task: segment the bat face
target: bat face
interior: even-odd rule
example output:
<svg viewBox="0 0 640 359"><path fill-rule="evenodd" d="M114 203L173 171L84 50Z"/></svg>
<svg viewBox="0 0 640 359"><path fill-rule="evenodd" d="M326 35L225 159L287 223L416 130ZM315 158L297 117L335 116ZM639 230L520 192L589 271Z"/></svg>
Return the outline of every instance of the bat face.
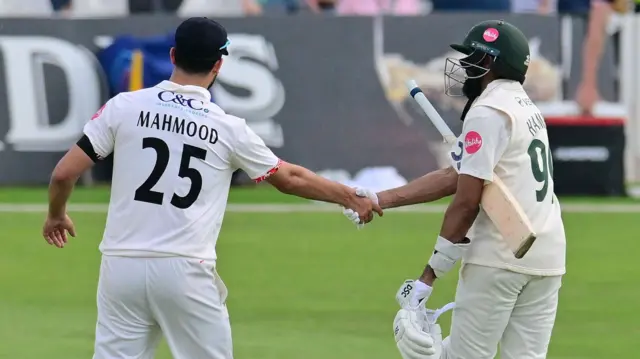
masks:
<svg viewBox="0 0 640 359"><path fill-rule="evenodd" d="M522 258L528 251L537 237L530 222L524 211L508 189L496 175L493 182L483 188L482 203L483 209L499 231L516 258Z"/></svg>

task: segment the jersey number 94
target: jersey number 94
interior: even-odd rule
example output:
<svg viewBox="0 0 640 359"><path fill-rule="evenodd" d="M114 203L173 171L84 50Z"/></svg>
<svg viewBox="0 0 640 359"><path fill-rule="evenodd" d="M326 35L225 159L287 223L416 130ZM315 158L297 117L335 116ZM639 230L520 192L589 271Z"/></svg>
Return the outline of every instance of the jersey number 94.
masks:
<svg viewBox="0 0 640 359"><path fill-rule="evenodd" d="M547 149L547 147L544 142L538 139L534 139L530 144L527 151L531 161L531 168L534 179L543 186L540 189L536 191L536 198L537 202L543 202L548 194L549 184L553 177L553 165L551 151Z"/></svg>

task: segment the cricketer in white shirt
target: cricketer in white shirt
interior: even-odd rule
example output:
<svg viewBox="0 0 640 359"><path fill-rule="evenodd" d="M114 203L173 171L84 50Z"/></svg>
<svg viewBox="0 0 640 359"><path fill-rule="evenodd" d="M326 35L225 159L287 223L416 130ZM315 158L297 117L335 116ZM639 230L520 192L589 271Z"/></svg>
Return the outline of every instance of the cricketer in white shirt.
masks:
<svg viewBox="0 0 640 359"><path fill-rule="evenodd" d="M394 334L398 348L404 359L494 359L499 349L501 359L542 359L546 357L556 315L560 288L565 269L566 240L559 202L554 193L553 165L546 125L542 115L522 86L530 58L527 38L516 27L501 20L490 20L479 23L468 32L462 45L454 44L452 48L468 56L459 60L447 59L446 77L464 85L462 89L468 100L462 116L464 121L461 135L451 149L451 166L428 174L403 186L379 193L365 192L384 209L432 201L455 194L445 213L443 223L427 266L419 280L406 280L396 295L401 308L394 321ZM480 203L484 186L494 180L494 174L500 178L527 215L537 235L535 243L523 258L515 258ZM462 261L456 293L450 336L444 339L436 322L439 311L427 311L424 305L431 293L434 281L443 277Z"/></svg>
<svg viewBox="0 0 640 359"><path fill-rule="evenodd" d="M420 356L415 359L494 358L500 342L501 357L506 359L545 358L555 319L562 276L565 272L566 241L559 203L553 192L553 181L549 164L549 145L544 119L518 82L506 80L494 80L466 114L461 135L451 149L451 167L432 172L402 187L371 195L384 209L431 201L456 193L456 197L447 211L441 231L435 245L436 251L428 265L434 265L436 277L441 278L447 273L440 268L452 268L458 260L462 262L456 295L450 335L442 344L441 351L432 356ZM481 206L474 214L473 206L465 207L459 203L476 195L460 192L461 184L468 189L472 180L492 181L494 172L498 175L521 205L536 230L537 240L527 254L521 259L516 259ZM402 308L416 308L418 298L426 300L432 291L433 280L424 285L424 276L419 280L407 280L397 295ZM396 320L396 338L400 339L405 331L399 321L409 320L404 311ZM447 237L463 236L466 240L457 245L451 245ZM467 231L460 219L466 216L473 219ZM432 338L439 335L439 327L432 326ZM432 259L443 253L446 258ZM405 359L410 359L412 354L405 354Z"/></svg>
<svg viewBox="0 0 640 359"><path fill-rule="evenodd" d="M267 181L284 193L338 204L356 211L364 223L373 219L372 211L382 212L375 203L357 196L354 189L323 178L304 168L281 161L247 125L244 120L227 114L211 101L209 88L219 71L226 46L226 31L214 21L204 18L192 18L182 23L176 32L176 47L171 50L170 57L176 67L170 81L165 81L151 88L120 94L108 101L85 126L84 135L58 163L51 176L49 212L42 233L47 242L62 249L67 242L67 232L75 237L74 225L66 213L66 204L77 178L98 160L114 155L111 195L106 225L100 249L103 254L97 293L98 315L94 359L153 359L160 336L164 335L175 359L229 359L233 358L230 326L225 302L227 294L224 284L217 274L215 248L223 218L233 173L240 168L257 182ZM180 68L181 56L191 51L205 71L195 72ZM207 57L201 52L213 46Z"/></svg>

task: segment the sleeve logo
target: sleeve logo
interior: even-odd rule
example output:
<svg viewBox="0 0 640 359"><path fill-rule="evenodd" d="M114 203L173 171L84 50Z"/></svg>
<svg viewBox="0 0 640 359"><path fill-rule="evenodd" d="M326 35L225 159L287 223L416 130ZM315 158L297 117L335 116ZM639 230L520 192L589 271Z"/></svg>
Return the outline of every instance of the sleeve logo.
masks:
<svg viewBox="0 0 640 359"><path fill-rule="evenodd" d="M283 161L279 159L276 165L264 174L264 175L259 177L255 179L254 180L255 183L260 183L262 182L278 171L283 162Z"/></svg>
<svg viewBox="0 0 640 359"><path fill-rule="evenodd" d="M464 142L464 147L466 152L470 154L473 154L479 151L482 145L482 139L481 135L477 132L475 131L471 131L466 134Z"/></svg>
<svg viewBox="0 0 640 359"><path fill-rule="evenodd" d="M99 118L103 111L106 105L105 103L92 117L91 120L95 120L95 119Z"/></svg>

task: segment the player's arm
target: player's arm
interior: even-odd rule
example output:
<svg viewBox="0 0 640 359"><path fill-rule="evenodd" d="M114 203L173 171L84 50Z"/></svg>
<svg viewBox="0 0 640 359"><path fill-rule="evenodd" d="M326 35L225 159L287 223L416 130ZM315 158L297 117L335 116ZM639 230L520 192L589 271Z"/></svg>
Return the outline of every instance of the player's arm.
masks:
<svg viewBox="0 0 640 359"><path fill-rule="evenodd" d="M577 89L576 98L579 104L583 107L583 111L591 112L593 106L599 97L598 90L598 71L606 43L607 33L606 29L613 10L610 1L602 0L593 0L591 6L587 28L587 33L583 43L582 56L583 61L581 79Z"/></svg>
<svg viewBox="0 0 640 359"><path fill-rule="evenodd" d="M235 155L235 164L242 169L257 183L266 181L283 193L314 200L338 204L346 208L352 209L359 214L362 221L367 222L371 221L373 217L372 210L382 216L382 211L377 204L373 204L370 199L357 196L354 189L322 177L303 167L282 161L265 145L261 138L247 126L244 126L238 135L238 143Z"/></svg>
<svg viewBox="0 0 640 359"><path fill-rule="evenodd" d="M66 205L74 186L78 179L85 171L89 169L101 158L107 157L113 150L114 142L114 136L109 117L113 106L110 101L98 111L88 123L84 126L84 134L80 140L68 151L58 163L54 169L51 176L49 188L49 216L53 218L60 218L66 214Z"/></svg>
<svg viewBox="0 0 640 359"><path fill-rule="evenodd" d="M59 218L66 214L66 204L70 196L74 186L81 174L93 166L94 163L86 153L76 144L68 151L58 163L52 173L49 186L49 216Z"/></svg>
<svg viewBox="0 0 640 359"><path fill-rule="evenodd" d="M301 166L281 161L278 170L265 180L283 193L293 195L304 198L338 204L347 207L351 204L356 192L352 189L339 183L329 180Z"/></svg>
<svg viewBox="0 0 640 359"><path fill-rule="evenodd" d="M582 81L584 81L597 85L597 75L600 62L603 53L607 35L606 30L609 19L612 13L612 7L610 2L605 0L592 0L586 37L583 46L583 58Z"/></svg>
<svg viewBox="0 0 640 359"><path fill-rule="evenodd" d="M460 164L456 194L446 211L440 233L437 239L434 252L419 280L431 286L437 277L441 277L451 270L463 256L471 241L465 236L478 215L485 181L493 181L493 170L507 147L510 135L510 121L505 114L491 108L479 106L474 108L468 113L463 126L464 150Z"/></svg>
<svg viewBox="0 0 640 359"><path fill-rule="evenodd" d="M458 178L458 174L452 166L447 168L436 170L414 180L403 186L387 190L377 193L379 203L382 209L394 208L404 206L430 202L438 200L456 193Z"/></svg>

